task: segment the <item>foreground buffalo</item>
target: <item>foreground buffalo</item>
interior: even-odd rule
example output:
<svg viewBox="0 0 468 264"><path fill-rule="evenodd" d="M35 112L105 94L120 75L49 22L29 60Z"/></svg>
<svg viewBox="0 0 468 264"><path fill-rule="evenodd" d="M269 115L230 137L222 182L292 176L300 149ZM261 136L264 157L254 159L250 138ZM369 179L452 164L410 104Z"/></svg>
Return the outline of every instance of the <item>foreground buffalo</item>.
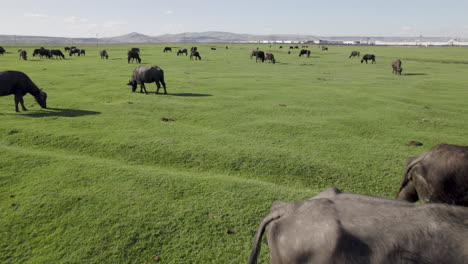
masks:
<svg viewBox="0 0 468 264"><path fill-rule="evenodd" d="M447 144L440 144L430 150L419 155L409 159L405 171L396 199L412 202L421 201L421 202L446 203L464 206L468 206L468 146L462 146Z"/></svg>
<svg viewBox="0 0 468 264"><path fill-rule="evenodd" d="M275 264L337 263L358 264L435 263L446 263L457 264L468 263L468 209L463 207L440 204L426 204L418 205L406 202L370 196L342 192L335 188L330 188L308 200L291 203L275 202L268 216L263 219L254 238L253 247L248 264L255 264L260 248L261 237L265 231L270 252L270 263Z"/></svg>
<svg viewBox="0 0 468 264"><path fill-rule="evenodd" d="M310 50L302 49L299 54L299 58L300 57L303 55L307 55L308 59L310 56L310 52L311 54Z"/></svg>
<svg viewBox="0 0 468 264"><path fill-rule="evenodd" d="M370 60L371 60L373 65L375 63L376 63L375 59L375 55L371 54L365 54L361 60L361 64L362 63L365 61L367 65L369 59Z"/></svg>
<svg viewBox="0 0 468 264"><path fill-rule="evenodd" d="M358 51L352 51L349 57L349 58L354 57L360 57L360 52Z"/></svg>
<svg viewBox="0 0 468 264"><path fill-rule="evenodd" d="M22 72L14 71L5 71L0 73L0 96L5 96L13 94L15 95L15 111L19 113L18 104L20 102L23 112L27 110L24 105L23 97L27 92L34 96L37 102L42 108L46 108L46 104L47 94L37 87L27 75Z"/></svg>
<svg viewBox="0 0 468 264"><path fill-rule="evenodd" d="M128 85L132 86L132 92L136 92L137 84L140 84L140 90L141 94L144 91L147 95L147 91L145 87L144 83L150 83L155 82L157 86L157 90L156 90L155 94L158 94L160 88L162 83L164 90L164 94L167 94L166 88L166 84L164 80L164 73L162 69L157 66L139 66L134 69L132 77L129 81Z"/></svg>
<svg viewBox="0 0 468 264"><path fill-rule="evenodd" d="M101 59L106 58L107 60L109 56L108 55L108 54L106 50L100 50L99 54L100 54Z"/></svg>
<svg viewBox="0 0 468 264"><path fill-rule="evenodd" d="M393 73L396 74L402 75L401 74L403 69L401 68L401 64L402 64L400 59L393 59L392 61L392 65Z"/></svg>

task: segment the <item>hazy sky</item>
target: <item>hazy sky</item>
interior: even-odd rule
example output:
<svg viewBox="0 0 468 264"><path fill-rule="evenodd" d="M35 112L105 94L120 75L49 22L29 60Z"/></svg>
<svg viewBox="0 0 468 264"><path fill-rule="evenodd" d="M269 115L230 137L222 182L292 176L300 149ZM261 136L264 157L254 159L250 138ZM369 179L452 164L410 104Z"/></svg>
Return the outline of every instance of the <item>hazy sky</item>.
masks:
<svg viewBox="0 0 468 264"><path fill-rule="evenodd" d="M193 0L189 1L177 0L136 0L132 1L114 0L81 0L77 1L49 0L18 0L16 1L2 1L0 5L0 34L33 35L75 37L104 37L121 35L134 32L155 36L168 33L172 34L186 32L220 31L255 34L308 34L322 36L356 35L361 36L417 36L468 37L468 0L321 0L317 1L313 0L249 0Z"/></svg>

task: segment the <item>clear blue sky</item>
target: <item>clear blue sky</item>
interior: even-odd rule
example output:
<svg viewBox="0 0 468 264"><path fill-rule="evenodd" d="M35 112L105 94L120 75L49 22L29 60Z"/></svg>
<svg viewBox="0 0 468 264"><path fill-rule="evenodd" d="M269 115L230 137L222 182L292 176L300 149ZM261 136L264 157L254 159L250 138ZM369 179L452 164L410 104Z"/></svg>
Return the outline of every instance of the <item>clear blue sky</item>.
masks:
<svg viewBox="0 0 468 264"><path fill-rule="evenodd" d="M103 37L123 35L134 31L152 36L189 32L220 31L255 34L308 34L322 36L354 35L361 36L425 36L459 37L468 38L468 0L462 0L318 0L283 0L279 1L251 0L230 0L226 1L198 0L185 1L181 0L136 0L132 1L116 0L82 0L74 1L52 0L12 0L0 3L0 34L35 35L74 37Z"/></svg>

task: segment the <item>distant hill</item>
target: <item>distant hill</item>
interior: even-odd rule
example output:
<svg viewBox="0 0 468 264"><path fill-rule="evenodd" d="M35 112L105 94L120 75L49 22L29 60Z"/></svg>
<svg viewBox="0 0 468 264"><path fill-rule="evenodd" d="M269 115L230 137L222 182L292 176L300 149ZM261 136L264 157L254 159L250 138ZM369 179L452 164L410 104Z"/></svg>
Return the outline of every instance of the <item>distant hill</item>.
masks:
<svg viewBox="0 0 468 264"><path fill-rule="evenodd" d="M283 34L262 35L242 34L214 31L206 32L191 32L176 34L168 34L156 36L150 36L134 32L122 36L99 38L72 38L58 37L36 36L0 35L0 43L13 44L13 43L32 44L80 44L113 43L238 43L264 41L309 41L322 39L323 40L364 40L368 39L373 40L398 41L416 41L420 40L427 41L446 41L450 38L434 37L429 38L411 37L375 37L353 36L337 36L321 37L313 35Z"/></svg>

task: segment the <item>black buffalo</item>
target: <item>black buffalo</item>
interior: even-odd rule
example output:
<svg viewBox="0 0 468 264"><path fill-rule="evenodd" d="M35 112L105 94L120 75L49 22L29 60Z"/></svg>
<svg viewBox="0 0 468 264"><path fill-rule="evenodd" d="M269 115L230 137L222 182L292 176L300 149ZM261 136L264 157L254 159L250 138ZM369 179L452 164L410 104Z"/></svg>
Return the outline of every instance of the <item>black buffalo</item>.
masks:
<svg viewBox="0 0 468 264"><path fill-rule="evenodd" d="M310 55L310 52L311 54L310 50L302 49L299 54L299 57L303 56L301 55L306 55L309 59Z"/></svg>
<svg viewBox="0 0 468 264"><path fill-rule="evenodd" d="M218 50L216 48L212 47L211 50Z"/></svg>
<svg viewBox="0 0 468 264"><path fill-rule="evenodd" d="M196 50L195 50L191 52L190 59L190 60L194 59L192 58L195 57L195 60L201 60L201 57L198 51Z"/></svg>
<svg viewBox="0 0 468 264"><path fill-rule="evenodd" d="M177 56L181 55L185 53L186 57L188 54L188 53L187 49L183 48L185 49L180 48L177 53Z"/></svg>
<svg viewBox="0 0 468 264"><path fill-rule="evenodd" d="M163 50L163 52L172 52L172 48L170 47L165 47Z"/></svg>
<svg viewBox="0 0 468 264"><path fill-rule="evenodd" d="M271 53L265 53L265 60L269 61L274 64L276 63L276 61L274 55Z"/></svg>
<svg viewBox="0 0 468 264"><path fill-rule="evenodd" d="M408 159L408 163L406 167L400 187L396 199L414 202L419 200L424 203L426 202L456 204L454 205L468 206L468 146L463 146L447 144L440 144L430 150L419 155Z"/></svg>
<svg viewBox="0 0 468 264"><path fill-rule="evenodd" d="M108 55L108 54L106 50L100 50L99 54L100 54L101 59L106 58L107 60L109 56Z"/></svg>
<svg viewBox="0 0 468 264"><path fill-rule="evenodd" d="M50 52L51 56L55 56L56 58L60 58L65 59L65 55L60 51L62 50L50 50Z"/></svg>
<svg viewBox="0 0 468 264"><path fill-rule="evenodd" d="M28 93L35 97L36 101L43 108L47 108L46 104L47 94L37 87L27 75L22 72L16 71L5 71L0 73L0 96L15 95L15 111L19 113L18 103L20 103L23 111L27 110L24 105L23 96Z"/></svg>
<svg viewBox="0 0 468 264"><path fill-rule="evenodd" d="M81 54L81 50L77 48L71 48L69 55L70 56L77 54L78 54L79 57Z"/></svg>
<svg viewBox="0 0 468 264"><path fill-rule="evenodd" d="M86 56L85 55L86 53L84 49L80 49L80 55Z"/></svg>
<svg viewBox="0 0 468 264"><path fill-rule="evenodd" d="M392 61L392 65L393 73L395 74L399 74L400 76L403 70L401 67L402 62L401 61L400 59L393 59Z"/></svg>
<svg viewBox="0 0 468 264"><path fill-rule="evenodd" d="M72 49L69 47L64 47L64 51L67 52L65 51L70 51Z"/></svg>
<svg viewBox="0 0 468 264"><path fill-rule="evenodd" d="M248 264L256 264L259 253L262 236L265 232L271 264L307 264L311 263L332 264L344 263L351 264L379 264L442 263L461 264L468 263L467 247L468 243L468 209L460 206L440 204L416 204L378 197L342 192L335 188L329 188L311 199L291 203L277 202L273 203L269 214L261 221L254 238L253 246Z"/></svg>
<svg viewBox="0 0 468 264"><path fill-rule="evenodd" d="M130 50L130 52L129 50L127 54L128 62L129 64L132 59L132 63L135 60L139 62L137 63L141 63L141 59L138 52Z"/></svg>
<svg viewBox="0 0 468 264"><path fill-rule="evenodd" d="M131 48L131 52L132 51L139 53L140 53L140 49L138 48Z"/></svg>
<svg viewBox="0 0 468 264"><path fill-rule="evenodd" d="M147 95L147 91L145 87L144 83L150 83L155 82L157 86L157 90L156 90L155 94L158 94L160 88L162 83L164 90L164 94L167 94L166 88L166 84L164 80L164 73L162 69L157 66L139 66L134 69L132 76L128 83L132 88L132 92L136 92L137 84L140 84L140 90L141 94L144 91Z"/></svg>
<svg viewBox="0 0 468 264"><path fill-rule="evenodd" d="M0 46L0 55L2 55L6 52L4 48Z"/></svg>
<svg viewBox="0 0 468 264"><path fill-rule="evenodd" d="M376 63L375 59L375 55L371 54L365 54L361 60L361 64L362 63L365 61L367 65L369 59L370 60L371 60L373 65L375 63Z"/></svg>
<svg viewBox="0 0 468 264"><path fill-rule="evenodd" d="M260 61L263 62L265 61L265 53L262 51L257 51L256 58L256 62L258 62L258 60L262 60Z"/></svg>

